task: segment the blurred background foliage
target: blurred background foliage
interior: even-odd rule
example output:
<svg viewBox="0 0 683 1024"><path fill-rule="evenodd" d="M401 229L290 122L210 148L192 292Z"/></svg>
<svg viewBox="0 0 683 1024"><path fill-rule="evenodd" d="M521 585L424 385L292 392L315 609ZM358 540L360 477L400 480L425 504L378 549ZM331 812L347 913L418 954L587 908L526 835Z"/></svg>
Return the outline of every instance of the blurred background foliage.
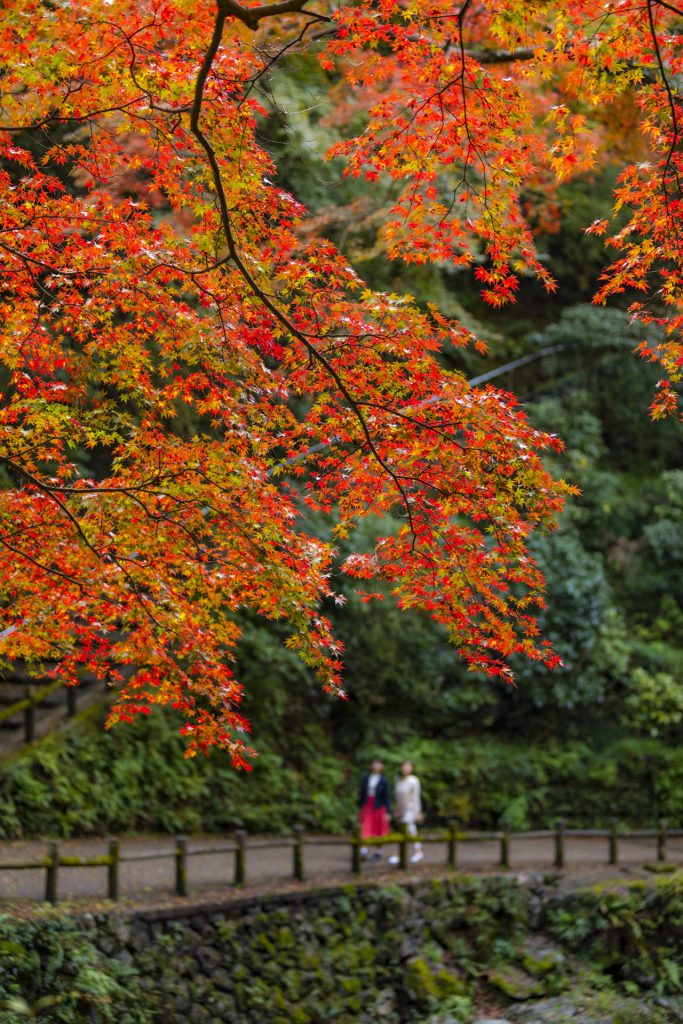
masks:
<svg viewBox="0 0 683 1024"><path fill-rule="evenodd" d="M591 307L589 300L606 258L601 244L582 229L608 211L613 174L562 185L550 226L544 225L539 244L562 287L550 298L529 280L522 283L518 305L500 311L484 310L469 271L455 274L450 266L405 268L383 257L382 211L392 199L391 186L342 179L341 167L322 158L333 136L319 67L294 57L265 90L274 114L261 130L279 163L282 184L311 209L310 224L343 248L372 287L409 292L462 319L492 344L489 357L459 350L444 354L449 364L471 376L542 349L550 351L494 381L517 395L535 424L566 439L566 452L548 457L549 466L578 486L582 494L567 505L559 531L534 538L533 550L547 577L547 607L541 615L541 627L565 662L552 674L536 664L518 661L516 688L468 674L436 625L421 614L400 612L390 598L364 605L348 579L334 581L347 602L327 608L344 643L348 701L329 699L284 642L279 626L246 618L238 662L258 754L251 775L239 775L219 759L186 761L172 719L158 718L102 733L103 709L85 712L68 732L50 737L0 765L0 835L161 830L282 830L296 823L324 831L346 829L353 817L358 776L374 753L383 755L392 774L404 757L412 757L423 780L427 819L435 823L457 816L465 825L521 828L547 824L560 814L573 824L603 824L614 814L643 825L663 815L683 825L683 452L680 423L650 421L647 412L657 372L632 353L638 341L624 309ZM352 542L358 548L378 524L366 523ZM309 529L327 531L331 524L317 519Z"/></svg>

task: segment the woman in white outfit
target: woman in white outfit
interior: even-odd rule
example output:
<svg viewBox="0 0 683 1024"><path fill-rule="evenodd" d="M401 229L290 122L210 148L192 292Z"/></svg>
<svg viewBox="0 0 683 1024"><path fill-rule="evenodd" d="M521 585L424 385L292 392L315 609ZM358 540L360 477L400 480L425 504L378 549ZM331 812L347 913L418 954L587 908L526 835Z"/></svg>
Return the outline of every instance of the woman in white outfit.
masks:
<svg viewBox="0 0 683 1024"><path fill-rule="evenodd" d="M419 779L413 773L413 764L409 761L404 761L400 768L400 773L395 785L395 807L394 816L397 821L406 828L407 833L414 838L417 834L417 824L422 821L421 790ZM412 856L410 857L411 863L417 863L423 859L421 843L416 839ZM396 856L390 858L390 863L396 864L400 859Z"/></svg>

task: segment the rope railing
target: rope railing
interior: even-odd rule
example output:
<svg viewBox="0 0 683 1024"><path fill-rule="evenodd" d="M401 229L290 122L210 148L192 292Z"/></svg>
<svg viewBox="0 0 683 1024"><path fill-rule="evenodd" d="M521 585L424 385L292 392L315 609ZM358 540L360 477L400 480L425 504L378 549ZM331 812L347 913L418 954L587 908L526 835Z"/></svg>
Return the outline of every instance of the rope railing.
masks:
<svg viewBox="0 0 683 1024"><path fill-rule="evenodd" d="M349 836L305 836L303 827L296 825L291 836L257 840L250 844L247 831L237 830L227 842L192 846L186 836L175 836L172 847L166 850L121 852L119 839L109 839L107 853L91 857L64 855L55 840L47 841L45 855L31 860L0 862L0 873L28 870L45 870L44 900L50 903L58 902L58 882L62 869L106 868L106 897L114 902L119 899L120 866L127 863L170 860L174 862L174 894L186 898L189 894L188 865L191 858L229 854L233 857L232 874L223 881L237 887L245 886L248 878L249 852L288 848L292 850L291 877L300 883L305 880L306 848L323 845L334 846L345 845L350 850L349 873L359 877L363 871L363 851L390 845L398 848L397 865L401 871L408 868L408 847L417 840L404 830L381 837L363 839L358 831ZM570 829L559 819L554 829L514 833L505 829L496 831L464 831L454 821L447 829L419 834L418 840L422 845L440 844L445 846L446 853L444 866L452 871L459 868L459 850L463 844L493 844L498 851L495 866L503 870L511 870L513 840L547 839L551 844L551 863L556 870L564 870L568 865L567 839L605 840L605 865L615 867L620 864L620 843L631 840L654 840L657 864L667 863L667 840L683 838L683 829L671 829L664 820L654 829L625 830L616 821L607 829Z"/></svg>

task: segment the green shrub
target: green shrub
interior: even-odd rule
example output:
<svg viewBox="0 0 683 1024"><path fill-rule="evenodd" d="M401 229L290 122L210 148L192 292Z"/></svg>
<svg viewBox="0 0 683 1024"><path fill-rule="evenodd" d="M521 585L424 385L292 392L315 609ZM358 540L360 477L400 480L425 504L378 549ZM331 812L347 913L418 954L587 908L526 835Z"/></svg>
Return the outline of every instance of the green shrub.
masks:
<svg viewBox="0 0 683 1024"><path fill-rule="evenodd" d="M281 754L265 748L255 760L251 774L236 772L224 757L183 759L183 745L172 717L159 714L138 723L104 731L102 708L85 712L70 730L44 739L0 767L0 837L53 834L59 836L136 832L214 832L243 827L253 832L280 832L297 823L327 831L347 827L348 805L335 794L346 795L344 762L329 755L317 755L301 770L289 764Z"/></svg>
<svg viewBox="0 0 683 1024"><path fill-rule="evenodd" d="M100 1024L149 1024L149 1018L140 1015L128 1001L127 979L134 973L119 961L105 957L91 941L81 922L49 912L34 920L20 923L7 916L0 916L0 1024L23 1024L31 1020L49 1021L53 1024L81 1024L84 1020L96 1021Z"/></svg>
<svg viewBox="0 0 683 1024"><path fill-rule="evenodd" d="M120 726L109 732L103 731L101 708L85 712L69 731L40 741L0 767L0 837L53 835L60 836L141 832L221 832L240 827L255 833L284 832L297 823L312 831L346 831L354 819L357 779L375 748L358 749L355 767L333 751L322 733L306 759L295 758L286 750L263 749L251 773L237 773L224 758L182 759L183 747L172 718L156 715L134 726ZM393 777L402 759L412 757L422 781L427 823L439 826L454 818L467 828L488 828L506 825L513 830L551 826L559 816L574 826L603 826L615 815L627 824L645 827L666 817L673 825L683 821L683 749L652 739L625 739L598 750L582 742L524 744L471 738L409 741L384 752L387 771Z"/></svg>
<svg viewBox="0 0 683 1024"><path fill-rule="evenodd" d="M391 773L404 757L412 758L422 781L426 813L430 822L444 823L453 818L470 828L489 828L505 824L514 830L552 826L559 816L575 827L604 827L614 815L628 825L654 825L662 816L672 823L683 822L683 750L655 740L623 739L597 750L585 742L546 741L535 745L469 738L462 740L431 740L408 743L398 751L385 751L385 759Z"/></svg>
<svg viewBox="0 0 683 1024"><path fill-rule="evenodd" d="M639 988L648 988L660 992L683 992L683 877L680 873L670 879L649 884L638 882L615 888L597 887L576 892L564 897L560 906L549 909L546 922L552 935L618 981L627 992L636 993Z"/></svg>

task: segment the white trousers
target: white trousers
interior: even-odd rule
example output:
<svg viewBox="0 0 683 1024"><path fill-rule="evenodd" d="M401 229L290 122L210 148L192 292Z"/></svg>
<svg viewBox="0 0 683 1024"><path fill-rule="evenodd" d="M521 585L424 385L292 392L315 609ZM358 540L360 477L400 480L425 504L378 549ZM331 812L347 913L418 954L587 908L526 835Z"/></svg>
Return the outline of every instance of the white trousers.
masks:
<svg viewBox="0 0 683 1024"><path fill-rule="evenodd" d="M417 825L415 821L410 821L406 822L402 822L405 826L407 834L412 837L417 837ZM417 839L414 843L414 847L415 851L421 850L421 843Z"/></svg>

